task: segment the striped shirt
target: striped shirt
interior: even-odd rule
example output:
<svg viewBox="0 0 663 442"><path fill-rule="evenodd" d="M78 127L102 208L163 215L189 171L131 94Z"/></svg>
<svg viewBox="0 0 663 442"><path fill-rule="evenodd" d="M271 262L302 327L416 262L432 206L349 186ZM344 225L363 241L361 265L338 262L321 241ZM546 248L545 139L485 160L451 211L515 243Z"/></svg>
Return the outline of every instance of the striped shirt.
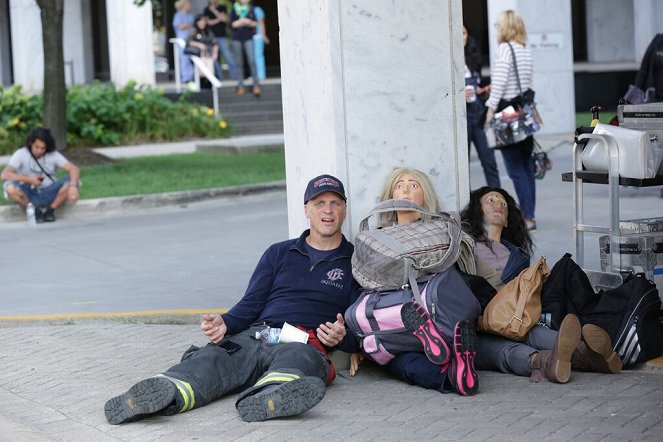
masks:
<svg viewBox="0 0 663 442"><path fill-rule="evenodd" d="M498 52L498 56L491 71L491 90L490 97L485 105L496 110L501 99L510 100L520 94L515 72L513 68L513 56L508 44L505 42L499 45ZM533 89L533 70L532 57L530 49L518 43L511 42L516 57L518 73L523 93L528 89Z"/></svg>

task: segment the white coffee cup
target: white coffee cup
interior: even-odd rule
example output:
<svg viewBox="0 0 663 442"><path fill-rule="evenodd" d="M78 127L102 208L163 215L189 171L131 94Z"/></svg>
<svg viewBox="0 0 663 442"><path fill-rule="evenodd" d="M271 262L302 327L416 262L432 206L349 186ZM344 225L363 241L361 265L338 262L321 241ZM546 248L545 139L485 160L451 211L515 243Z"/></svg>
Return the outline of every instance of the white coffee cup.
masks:
<svg viewBox="0 0 663 442"><path fill-rule="evenodd" d="M279 339L279 343L299 342L305 344L307 343L309 337L308 333L293 326L286 322L285 322L282 327Z"/></svg>

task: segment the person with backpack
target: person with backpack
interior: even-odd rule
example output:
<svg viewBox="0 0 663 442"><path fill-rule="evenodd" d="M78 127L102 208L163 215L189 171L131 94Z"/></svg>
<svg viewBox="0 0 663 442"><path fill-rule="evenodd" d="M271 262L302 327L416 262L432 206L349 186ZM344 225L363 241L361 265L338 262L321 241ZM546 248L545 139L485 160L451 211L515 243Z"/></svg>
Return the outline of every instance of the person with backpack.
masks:
<svg viewBox="0 0 663 442"><path fill-rule="evenodd" d="M24 209L30 204L34 206L36 223L55 222L55 210L68 201L74 205L79 199L80 169L56 150L56 143L49 129L40 126L31 130L27 137L25 145L14 153L0 175L0 179L4 181L3 187L5 198L17 204ZM57 169L64 169L69 175L61 178L56 177Z"/></svg>
<svg viewBox="0 0 663 442"><path fill-rule="evenodd" d="M330 175L321 175L309 181L304 196L304 214L311 225L300 237L274 244L263 254L240 301L225 314L207 314L202 317L201 330L210 342L202 348L192 347L184 354L182 361L158 376L145 379L135 384L126 392L107 401L104 408L107 420L112 424L122 424L157 414L172 415L201 407L228 394L241 392L235 404L242 420L250 422L301 414L316 405L324 397L326 388L335 378L335 370L327 352L338 349L348 352L359 351L354 335L346 333L343 313L359 295L359 288L352 276L351 265L352 246L340 232L347 213L345 190L341 181ZM291 342L274 344L262 337L267 328L283 328L286 323L299 328L308 341Z"/></svg>
<svg viewBox="0 0 663 442"><path fill-rule="evenodd" d="M558 383L566 383L570 379L571 369L605 373L620 373L621 361L613 350L609 335L597 325L587 324L581 328L577 316L568 313L560 324L558 332L538 323L528 333L523 343L502 336L480 333L476 362L477 369L494 370L529 377L532 383L547 380ZM464 228L476 240L475 255L478 276L484 277L497 291L529 267L533 245L531 238L519 207L509 193L500 188L486 186L471 192L469 204L460 212Z"/></svg>

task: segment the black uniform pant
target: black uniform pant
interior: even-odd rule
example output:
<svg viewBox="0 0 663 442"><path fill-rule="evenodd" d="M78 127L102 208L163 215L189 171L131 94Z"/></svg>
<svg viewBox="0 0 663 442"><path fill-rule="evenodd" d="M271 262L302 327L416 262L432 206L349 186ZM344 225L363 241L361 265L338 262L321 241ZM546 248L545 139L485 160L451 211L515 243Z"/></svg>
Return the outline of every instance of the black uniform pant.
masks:
<svg viewBox="0 0 663 442"><path fill-rule="evenodd" d="M330 371L329 364L323 355L313 346L308 344L292 343L269 345L262 341L254 338L255 329L251 329L225 339L241 345L240 349L231 354L217 345L212 343L190 353L186 353L180 363L168 369L163 375L173 380L185 397L180 411L185 411L203 406L227 394L238 393L253 386L266 372L277 372L318 377L326 382Z"/></svg>

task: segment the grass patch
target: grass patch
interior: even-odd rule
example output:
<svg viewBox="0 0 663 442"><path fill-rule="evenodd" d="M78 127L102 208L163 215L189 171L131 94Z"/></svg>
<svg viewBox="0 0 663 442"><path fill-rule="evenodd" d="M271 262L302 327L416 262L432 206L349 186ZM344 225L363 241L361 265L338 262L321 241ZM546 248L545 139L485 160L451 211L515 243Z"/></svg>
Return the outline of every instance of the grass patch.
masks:
<svg viewBox="0 0 663 442"><path fill-rule="evenodd" d="M285 179L285 163L283 151L236 156L227 156L210 153L199 153L125 159L113 164L81 166L81 177L83 184L80 190L81 199L147 194L221 187L269 182ZM2 198L2 205L11 204Z"/></svg>

